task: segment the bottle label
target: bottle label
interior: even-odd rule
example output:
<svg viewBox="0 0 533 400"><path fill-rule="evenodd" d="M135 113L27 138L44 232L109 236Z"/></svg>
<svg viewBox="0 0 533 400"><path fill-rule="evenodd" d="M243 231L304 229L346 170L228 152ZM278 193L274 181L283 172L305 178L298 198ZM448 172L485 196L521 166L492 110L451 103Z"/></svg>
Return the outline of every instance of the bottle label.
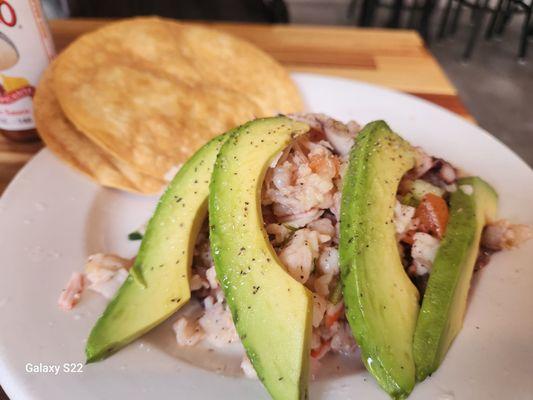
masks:
<svg viewBox="0 0 533 400"><path fill-rule="evenodd" d="M12 131L31 129L35 127L32 109L32 101L36 86L42 73L54 55L54 49L52 40L38 0L0 0L0 129Z"/></svg>

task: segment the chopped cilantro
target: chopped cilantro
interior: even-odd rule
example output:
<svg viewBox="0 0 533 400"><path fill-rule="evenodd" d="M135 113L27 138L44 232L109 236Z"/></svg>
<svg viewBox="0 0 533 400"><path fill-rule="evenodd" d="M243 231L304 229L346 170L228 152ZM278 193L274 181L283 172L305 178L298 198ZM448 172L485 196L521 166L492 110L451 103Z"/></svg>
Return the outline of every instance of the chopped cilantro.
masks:
<svg viewBox="0 0 533 400"><path fill-rule="evenodd" d="M136 231L135 231L128 234L128 239L132 241L142 240L143 236L140 232Z"/></svg>

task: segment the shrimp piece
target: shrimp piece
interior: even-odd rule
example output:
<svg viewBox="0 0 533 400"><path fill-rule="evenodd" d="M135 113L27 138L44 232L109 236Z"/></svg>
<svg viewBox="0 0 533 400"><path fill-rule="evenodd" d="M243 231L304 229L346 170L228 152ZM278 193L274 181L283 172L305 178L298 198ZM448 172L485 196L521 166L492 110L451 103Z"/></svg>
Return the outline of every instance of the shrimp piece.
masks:
<svg viewBox="0 0 533 400"><path fill-rule="evenodd" d="M128 271L132 266L134 260L124 258L111 254L107 254L97 253L89 257L85 267L85 276L90 284L88 288L100 294L109 299L113 297L116 292L126 279L128 275Z"/></svg>
<svg viewBox="0 0 533 400"><path fill-rule="evenodd" d="M93 283L87 288L98 293L108 299L112 298L128 277L128 273L125 268L121 268L114 273L112 277L108 280L95 283Z"/></svg>
<svg viewBox="0 0 533 400"><path fill-rule="evenodd" d="M330 274L333 276L339 275L339 254L337 249L333 247L325 247L321 253L317 263L318 270L324 274Z"/></svg>
<svg viewBox="0 0 533 400"><path fill-rule="evenodd" d="M457 177L457 173L454 167L449 163L442 160L439 160L440 162L439 177L448 185L452 184L456 181Z"/></svg>
<svg viewBox="0 0 533 400"><path fill-rule="evenodd" d="M332 275L330 274L325 274L314 280L313 285L316 293L320 295L321 296L326 297L329 295L330 289L329 291L329 286L332 280Z"/></svg>
<svg viewBox="0 0 533 400"><path fill-rule="evenodd" d="M299 228L303 227L312 222L320 218L324 211L320 209L315 208L305 212L279 218L279 221L290 227L295 228Z"/></svg>
<svg viewBox="0 0 533 400"><path fill-rule="evenodd" d="M123 269L127 271L132 267L134 260L123 258L113 254L107 254L97 253L88 257L87 262L85 265L85 273L87 278L91 284L95 284L106 281L112 278L118 270Z"/></svg>
<svg viewBox="0 0 533 400"><path fill-rule="evenodd" d="M345 322L341 321L338 325L338 328L331 340L331 349L339 353L346 355L353 355L356 351L358 347L350 329L349 325Z"/></svg>
<svg viewBox="0 0 533 400"><path fill-rule="evenodd" d="M215 289L219 288L219 284L217 279L216 274L215 266L213 264L206 272L206 277L208 282L211 289Z"/></svg>
<svg viewBox="0 0 533 400"><path fill-rule="evenodd" d="M308 280L314 266L314 261L319 255L319 248L320 238L317 232L305 228L296 231L287 246L281 250L279 256L291 276L299 282L304 283Z"/></svg>
<svg viewBox="0 0 533 400"><path fill-rule="evenodd" d="M281 224L271 223L266 226L266 230L268 234L273 236L273 240L270 241L274 245L279 245L285 242L286 239L290 236L291 230L285 226Z"/></svg>
<svg viewBox="0 0 533 400"><path fill-rule="evenodd" d="M414 261L412 271L417 275L424 275L430 271L438 249L440 245L440 241L427 233L418 232L413 235L414 241L411 250L411 254Z"/></svg>
<svg viewBox="0 0 533 400"><path fill-rule="evenodd" d="M503 219L492 223L486 226L483 232L482 239L482 246L495 251L505 250L518 247L523 243L533 237L533 232L530 226L519 224L512 224L508 221Z"/></svg>
<svg viewBox="0 0 533 400"><path fill-rule="evenodd" d="M202 329L199 325L197 321L191 320L185 317L181 317L172 326L176 336L176 340L179 346L193 346L199 343L204 337L204 333Z"/></svg>
<svg viewBox="0 0 533 400"><path fill-rule="evenodd" d="M311 357L317 360L319 360L325 356L331 349L331 340L324 340L326 341L322 341L320 347L317 348L319 349L315 349L311 350Z"/></svg>
<svg viewBox="0 0 533 400"><path fill-rule="evenodd" d="M317 294L313 294L313 313L312 324L314 328L317 328L321 323L326 311L328 302L325 298Z"/></svg>
<svg viewBox="0 0 533 400"><path fill-rule="evenodd" d="M212 296L208 296L204 299L205 313L198 321L204 332L204 338L207 342L216 347L223 347L229 344L240 341L233 323L230 311L223 303L220 299Z"/></svg>
<svg viewBox="0 0 533 400"><path fill-rule="evenodd" d="M275 216L290 219L299 218L300 215L313 210L323 210L331 207L333 200L333 192L335 188L334 180L339 177L340 161L324 144L311 142L305 138L292 144L292 151L282 163L269 170L266 176L262 196L262 205L272 205L272 210ZM302 227L305 221L298 224Z"/></svg>
<svg viewBox="0 0 533 400"><path fill-rule="evenodd" d="M341 301L337 304L328 303L325 316L325 327L329 329L332 328L335 323L343 316L344 312L344 303Z"/></svg>
<svg viewBox="0 0 533 400"><path fill-rule="evenodd" d="M293 175L295 171L295 165L287 161L281 165L273 169L272 178L272 184L278 189L282 189L289 186L293 185Z"/></svg>
<svg viewBox="0 0 533 400"><path fill-rule="evenodd" d="M323 218L310 222L307 226L307 228L312 229L310 230L316 231L322 235L324 235L328 236L331 238L335 237L336 231L335 233L335 228L329 218Z"/></svg>
<svg viewBox="0 0 533 400"><path fill-rule="evenodd" d="M396 233L401 236L409 229L412 220L415 214L416 209L410 206L401 204L399 201L396 201L394 212L394 220L396 229Z"/></svg>
<svg viewBox="0 0 533 400"><path fill-rule="evenodd" d="M361 128L360 125L353 121L348 122L346 125L324 114L316 113L299 113L295 114L291 114L289 117L296 120L304 122L311 126L312 129L323 134L338 154L343 155L348 154L354 142L355 137Z"/></svg>
<svg viewBox="0 0 533 400"><path fill-rule="evenodd" d="M419 147L415 147L415 167L413 171L414 179L416 179L420 177L430 170L434 166L434 162L433 158L423 151L423 149Z"/></svg>
<svg viewBox="0 0 533 400"><path fill-rule="evenodd" d="M341 220L340 219L340 212L341 206L342 194L340 190L333 195L333 204L330 208L330 210L334 215L337 221Z"/></svg>
<svg viewBox="0 0 533 400"><path fill-rule="evenodd" d="M85 283L84 275L78 272L74 272L71 276L68 282L66 288L62 292L59 298L58 302L59 308L65 311L68 311L75 307L79 301L82 293L84 289Z"/></svg>
<svg viewBox="0 0 533 400"><path fill-rule="evenodd" d="M340 163L338 158L333 155L326 147L322 146L315 146L311 151L308 156L309 160L309 165L312 171L317 174L325 178L329 178L331 179L338 175L340 167Z"/></svg>

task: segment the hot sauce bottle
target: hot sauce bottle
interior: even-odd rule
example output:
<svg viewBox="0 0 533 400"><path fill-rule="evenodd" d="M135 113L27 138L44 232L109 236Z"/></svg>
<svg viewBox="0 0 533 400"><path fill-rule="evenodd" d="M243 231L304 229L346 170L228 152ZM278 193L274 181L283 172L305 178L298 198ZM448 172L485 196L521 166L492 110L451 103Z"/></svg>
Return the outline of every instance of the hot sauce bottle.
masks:
<svg viewBox="0 0 533 400"><path fill-rule="evenodd" d="M55 54L53 42L39 0L0 0L0 133L9 139L16 141L30 141L38 139L33 117L32 101L36 86L43 71L47 66Z"/></svg>

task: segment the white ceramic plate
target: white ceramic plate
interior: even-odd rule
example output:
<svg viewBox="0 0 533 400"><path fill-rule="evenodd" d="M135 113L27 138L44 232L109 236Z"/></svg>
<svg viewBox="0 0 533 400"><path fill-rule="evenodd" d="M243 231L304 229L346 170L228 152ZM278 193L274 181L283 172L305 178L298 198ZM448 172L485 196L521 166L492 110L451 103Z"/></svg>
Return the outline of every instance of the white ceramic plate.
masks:
<svg viewBox="0 0 533 400"><path fill-rule="evenodd" d="M81 270L87 255L101 250L131 256L135 254L137 242L128 242L126 235L141 225L150 215L156 199L139 197L99 187L59 162L50 152L43 150L21 171L0 200L0 383L13 399L166 399L268 399L267 394L259 382L210 371L184 361L187 357L174 348L171 329L166 326L129 346L104 362L83 366L83 372L51 374L26 372L27 365L77 363L84 361L83 348L88 332L105 304L96 294L84 296L80 305L68 314L57 309L56 300L71 272ZM416 387L410 399L533 399L533 267L533 242L518 250L496 255L487 268L477 275L464 327L438 372L432 377ZM479 174L495 186L501 197L500 215L518 222L533 224L533 171L512 152L484 131L447 111L417 98L358 82L311 75L297 74L295 78L304 94L309 110L323 112L343 120L354 119L362 123L382 118L407 139L475 174ZM311 399L388 399L367 372L354 368L348 372L312 383L310 389Z"/></svg>

